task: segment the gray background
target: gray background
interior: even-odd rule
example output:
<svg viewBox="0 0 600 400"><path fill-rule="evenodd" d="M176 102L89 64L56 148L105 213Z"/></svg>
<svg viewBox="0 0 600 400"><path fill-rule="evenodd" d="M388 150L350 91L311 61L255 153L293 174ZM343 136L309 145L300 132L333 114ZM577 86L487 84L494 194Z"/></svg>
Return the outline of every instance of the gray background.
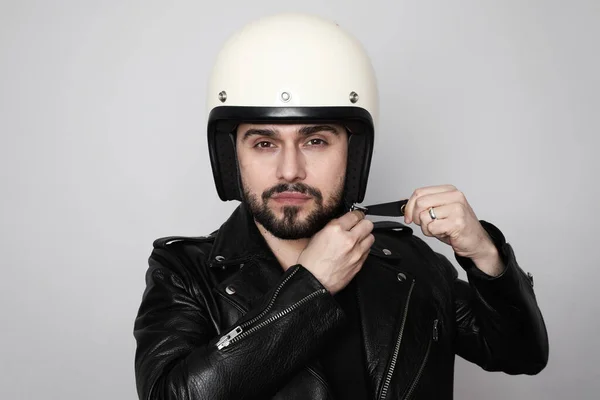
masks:
<svg viewBox="0 0 600 400"><path fill-rule="evenodd" d="M511 377L501 373L487 373L461 360L457 360L456 399L593 399L599 390L598 300L599 256L593 242L598 233L598 159L596 155L600 99L600 1L434 0L389 1L375 0L351 4L347 1L150 1L2 1L0 4L0 185L1 191L0 362L0 399L135 399L132 326L144 286L144 276L153 238L174 234L201 235L216 229L237 204L218 201L210 172L205 135L204 99L208 70L223 39L250 19L279 11L298 10L333 18L354 33L371 53L381 88L381 125L366 202L387 201L408 196L418 186L452 183L465 192L478 216L499 225L515 248L520 265L534 274L538 298L550 333L550 365L536 377ZM433 239L427 242L450 257L449 248Z"/></svg>

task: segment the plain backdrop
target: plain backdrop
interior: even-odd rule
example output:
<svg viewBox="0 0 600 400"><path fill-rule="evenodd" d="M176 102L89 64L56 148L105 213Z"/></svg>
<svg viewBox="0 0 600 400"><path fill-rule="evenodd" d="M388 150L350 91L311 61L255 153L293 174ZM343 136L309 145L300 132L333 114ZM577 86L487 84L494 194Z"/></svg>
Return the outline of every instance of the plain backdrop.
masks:
<svg viewBox="0 0 600 400"><path fill-rule="evenodd" d="M600 0L507 0L293 1L78 1L1 1L0 10L0 272L0 399L136 399L133 365L135 344L131 330L144 287L144 276L153 239L169 235L203 235L219 227L237 204L218 201L208 160L204 111L206 82L214 56L228 35L254 18L282 11L305 11L333 19L360 39L372 57L380 85L381 119L366 203L403 199L419 186L452 183L464 192L479 217L501 227L524 269L534 274L536 293L550 333L550 361L543 373L532 377L490 373L457 358L455 395L456 399L598 399L600 384L598 233L600 98ZM453 259L449 247L428 237L429 245Z"/></svg>

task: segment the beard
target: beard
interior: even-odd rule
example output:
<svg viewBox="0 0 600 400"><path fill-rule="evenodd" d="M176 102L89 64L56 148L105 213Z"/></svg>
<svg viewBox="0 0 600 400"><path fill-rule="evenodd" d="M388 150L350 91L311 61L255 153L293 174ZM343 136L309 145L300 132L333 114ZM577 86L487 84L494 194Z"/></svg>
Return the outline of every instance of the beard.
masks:
<svg viewBox="0 0 600 400"><path fill-rule="evenodd" d="M244 195L244 201L254 218L258 222L268 231L276 237L285 240L292 240L310 238L319 231L330 221L344 214L343 189L343 179L333 193L328 205L323 205L323 196L319 190L302 183L284 184L279 184L263 192L260 199L249 191L244 185L243 191ZM280 219L267 204L269 200L273 195L287 191L297 192L312 196L315 202L316 208L302 221L297 217L302 208L298 206L283 206L283 215Z"/></svg>

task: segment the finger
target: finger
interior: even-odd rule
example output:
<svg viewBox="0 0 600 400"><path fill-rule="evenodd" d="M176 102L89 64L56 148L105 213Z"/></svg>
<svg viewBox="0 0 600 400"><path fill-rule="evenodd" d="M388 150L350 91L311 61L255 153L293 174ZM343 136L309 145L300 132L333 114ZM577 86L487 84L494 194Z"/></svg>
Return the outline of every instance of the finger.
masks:
<svg viewBox="0 0 600 400"><path fill-rule="evenodd" d="M415 203L417 199L423 196L439 193L449 192L457 189L452 185L439 185L437 186L431 186L419 188L415 190L409 199L405 207L405 223L411 223L414 219L414 211Z"/></svg>
<svg viewBox="0 0 600 400"><path fill-rule="evenodd" d="M423 211L428 210L433 207L437 208L444 205L461 201L464 197L458 190L442 192L424 195L417 198L414 202L410 217L416 224L420 225L420 216Z"/></svg>
<svg viewBox="0 0 600 400"><path fill-rule="evenodd" d="M452 234L457 228L457 221L450 219L443 219L437 220L437 219L428 224L428 229L431 234L435 237L441 238L445 238L452 235Z"/></svg>
<svg viewBox="0 0 600 400"><path fill-rule="evenodd" d="M459 226L465 220L464 207L459 202L438 207L434 207L433 211L436 218L432 220L429 209L424 211L419 215L421 229L426 236L442 237L450 233L448 231L444 230L452 226L455 227Z"/></svg>
<svg viewBox="0 0 600 400"><path fill-rule="evenodd" d="M357 247L360 252L368 254L369 251L373 244L374 244L375 238L373 234L368 234L365 238L358 243Z"/></svg>
<svg viewBox="0 0 600 400"><path fill-rule="evenodd" d="M431 224L433 220L429 214L428 210L424 211L423 210L419 216L419 221L418 225L419 225L424 235L429 237L433 236L428 228L430 224Z"/></svg>
<svg viewBox="0 0 600 400"><path fill-rule="evenodd" d="M347 231L351 229L358 223L365 218L365 214L362 211L356 210L347 213L341 217L337 219L337 222L342 229Z"/></svg>
<svg viewBox="0 0 600 400"><path fill-rule="evenodd" d="M419 219L422 212L433 207L437 209L437 208L448 204L465 202L466 200L462 192L455 190L453 191L443 192L421 196L415 200L411 216L416 224L420 225Z"/></svg>
<svg viewBox="0 0 600 400"><path fill-rule="evenodd" d="M432 212L436 220L444 219L452 217L453 218L461 218L465 215L464 211L464 207L459 203L453 203L435 207L431 207L421 211L417 219L415 219L415 224L420 225L426 225L430 223L433 219L431 216ZM429 210L433 209L433 211Z"/></svg>
<svg viewBox="0 0 600 400"><path fill-rule="evenodd" d="M372 232L374 226L373 222L365 218L355 225L350 231L350 232L356 240L358 242L362 241L366 237Z"/></svg>
<svg viewBox="0 0 600 400"><path fill-rule="evenodd" d="M369 245L364 251L357 263L358 269L362 268L362 266L368 257L370 253L369 252L371 245ZM367 241L367 239L364 240ZM374 242L374 239L373 240Z"/></svg>
<svg viewBox="0 0 600 400"><path fill-rule="evenodd" d="M436 217L436 220L439 220L451 218L463 218L465 215L465 207L460 203L451 203L444 205L433 207L433 213ZM431 219L429 208L423 211L427 213L427 217Z"/></svg>

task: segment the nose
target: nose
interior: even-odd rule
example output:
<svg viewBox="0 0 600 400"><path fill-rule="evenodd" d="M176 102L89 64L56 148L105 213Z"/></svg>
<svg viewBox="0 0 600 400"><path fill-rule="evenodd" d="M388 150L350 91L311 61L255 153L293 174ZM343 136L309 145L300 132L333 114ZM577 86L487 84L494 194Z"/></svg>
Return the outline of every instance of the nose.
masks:
<svg viewBox="0 0 600 400"><path fill-rule="evenodd" d="M279 156L277 171L277 178L289 182L293 182L306 179L305 158L301 151L295 145L291 144L284 147Z"/></svg>

